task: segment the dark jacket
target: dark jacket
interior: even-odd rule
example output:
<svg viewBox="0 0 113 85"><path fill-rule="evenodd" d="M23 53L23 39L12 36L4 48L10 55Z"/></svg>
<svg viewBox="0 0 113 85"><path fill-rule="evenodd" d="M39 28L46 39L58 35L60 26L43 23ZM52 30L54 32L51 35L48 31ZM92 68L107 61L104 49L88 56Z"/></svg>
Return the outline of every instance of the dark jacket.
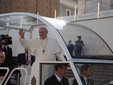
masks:
<svg viewBox="0 0 113 85"><path fill-rule="evenodd" d="M72 57L74 47L73 44L71 44L69 45L68 43L67 47Z"/></svg>
<svg viewBox="0 0 113 85"><path fill-rule="evenodd" d="M0 69L0 76L4 76L6 74L7 70ZM6 65L5 64L1 64L0 67L6 67Z"/></svg>
<svg viewBox="0 0 113 85"><path fill-rule="evenodd" d="M18 65L26 64L26 58L25 53L20 53L22 54L18 54L18 60L17 58ZM35 60L35 56L31 55L31 66Z"/></svg>
<svg viewBox="0 0 113 85"><path fill-rule="evenodd" d="M61 85L61 84L57 79L55 75L53 75L46 80L44 85ZM64 76L63 79L63 85L69 85L68 80L68 78L67 80Z"/></svg>
<svg viewBox="0 0 113 85"><path fill-rule="evenodd" d="M85 81L83 77L84 76L80 76L81 80L83 84L84 85L86 85ZM90 79L89 80L90 85L94 85L93 81L94 80ZM76 79L73 81L73 85L78 85L78 84L76 80Z"/></svg>

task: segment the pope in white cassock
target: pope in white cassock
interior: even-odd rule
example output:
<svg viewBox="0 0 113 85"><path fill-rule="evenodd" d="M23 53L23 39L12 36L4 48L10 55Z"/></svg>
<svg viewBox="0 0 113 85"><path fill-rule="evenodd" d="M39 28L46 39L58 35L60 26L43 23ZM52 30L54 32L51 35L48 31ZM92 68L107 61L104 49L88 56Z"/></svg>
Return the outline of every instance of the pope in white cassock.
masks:
<svg viewBox="0 0 113 85"><path fill-rule="evenodd" d="M65 60L63 56L61 56L61 50L56 40L52 38L47 37L48 31L45 27L40 27L39 30L39 37L41 38L37 38L33 40L27 41L26 39L25 41L24 35L25 33L22 28L21 30L20 28L19 33L20 37L20 41L23 47L34 53L36 57L35 62L34 62L32 67L31 74L30 78L29 85L39 85L39 81L40 83L39 78L40 80L39 75L39 61L56 61L56 56L58 60ZM44 67L43 71L45 71L43 75L44 77L45 75L45 78L51 75L49 74L50 70L48 69L49 67L47 66L45 67Z"/></svg>

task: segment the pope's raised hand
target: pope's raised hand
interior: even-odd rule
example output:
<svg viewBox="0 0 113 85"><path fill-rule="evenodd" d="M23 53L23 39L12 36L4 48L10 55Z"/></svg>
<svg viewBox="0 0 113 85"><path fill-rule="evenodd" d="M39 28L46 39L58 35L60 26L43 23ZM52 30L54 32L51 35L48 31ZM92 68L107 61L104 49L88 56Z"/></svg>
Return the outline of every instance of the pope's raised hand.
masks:
<svg viewBox="0 0 113 85"><path fill-rule="evenodd" d="M20 29L19 32L20 37L23 38L24 38L25 31L24 33L23 29Z"/></svg>

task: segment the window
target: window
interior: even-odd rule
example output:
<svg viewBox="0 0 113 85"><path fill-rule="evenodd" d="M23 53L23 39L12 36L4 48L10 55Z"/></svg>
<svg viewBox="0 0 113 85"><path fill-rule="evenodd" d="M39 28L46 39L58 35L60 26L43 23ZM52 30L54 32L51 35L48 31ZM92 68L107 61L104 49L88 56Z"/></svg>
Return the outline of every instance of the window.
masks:
<svg viewBox="0 0 113 85"><path fill-rule="evenodd" d="M7 6L4 7L7 8Z"/></svg>
<svg viewBox="0 0 113 85"><path fill-rule="evenodd" d="M70 16L71 14L71 10L70 9L66 9L66 16Z"/></svg>
<svg viewBox="0 0 113 85"><path fill-rule="evenodd" d="M19 7L16 8L19 9Z"/></svg>
<svg viewBox="0 0 113 85"><path fill-rule="evenodd" d="M78 3L78 0L71 0L74 1L77 3Z"/></svg>

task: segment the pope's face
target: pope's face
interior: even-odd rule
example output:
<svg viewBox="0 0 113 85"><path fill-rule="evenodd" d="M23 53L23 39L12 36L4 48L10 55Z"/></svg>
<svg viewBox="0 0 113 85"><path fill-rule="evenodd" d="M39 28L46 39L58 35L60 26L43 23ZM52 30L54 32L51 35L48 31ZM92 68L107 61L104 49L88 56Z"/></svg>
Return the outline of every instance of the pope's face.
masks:
<svg viewBox="0 0 113 85"><path fill-rule="evenodd" d="M39 29L39 35L41 39L45 39L46 38L48 33L47 29L42 27L42 28Z"/></svg>
<svg viewBox="0 0 113 85"><path fill-rule="evenodd" d="M0 53L0 64L2 64L4 62L5 58L5 54L4 53Z"/></svg>

